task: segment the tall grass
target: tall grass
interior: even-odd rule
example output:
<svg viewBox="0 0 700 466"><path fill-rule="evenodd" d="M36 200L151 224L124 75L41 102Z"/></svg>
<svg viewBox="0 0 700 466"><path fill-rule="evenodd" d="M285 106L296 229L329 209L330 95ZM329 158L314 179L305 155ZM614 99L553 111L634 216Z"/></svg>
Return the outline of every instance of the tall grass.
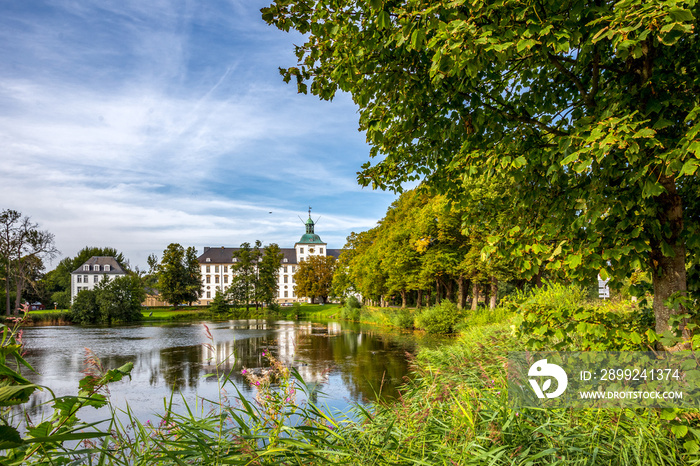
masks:
<svg viewBox="0 0 700 466"><path fill-rule="evenodd" d="M217 361L216 369L211 375L220 386L219 399L198 401L194 407L182 399L186 411L180 415L173 410L173 398L164 401L160 422L142 424L127 407L125 421L115 411L98 438L88 438L78 447L51 450L60 454L45 455L39 448L21 464L157 465L214 464L263 465L273 464L302 465L348 464L355 465L646 465L681 465L700 464L700 456L672 434L660 412L651 409L625 410L513 409L508 401L506 373L507 353L526 349L512 332L512 309L467 313L462 335L448 345L420 352L413 362L415 374L405 386L397 402L354 407L350 413L333 417L308 400L312 393L299 375L265 353L270 367L244 373L256 396L248 401L223 369L225 361ZM697 414L688 416L690 428L700 428Z"/></svg>

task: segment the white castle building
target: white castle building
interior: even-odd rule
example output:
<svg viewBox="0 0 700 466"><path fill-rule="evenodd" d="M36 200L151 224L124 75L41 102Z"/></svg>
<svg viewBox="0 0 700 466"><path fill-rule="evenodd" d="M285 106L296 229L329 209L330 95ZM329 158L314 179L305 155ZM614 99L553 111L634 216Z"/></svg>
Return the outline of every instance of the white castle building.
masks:
<svg viewBox="0 0 700 466"><path fill-rule="evenodd" d="M309 213L309 218L305 223L306 231L299 241L295 243L293 248L280 248L283 255L279 270L277 303L307 302L307 299L298 297L295 292L294 275L300 262L313 255L338 257L342 249L328 249L326 244L314 231L314 223ZM205 247L203 254L198 257L202 277L203 291L198 304L203 305L210 304L218 290L225 291L233 281L234 274L232 268L234 262L233 253L241 248L222 247L218 248Z"/></svg>

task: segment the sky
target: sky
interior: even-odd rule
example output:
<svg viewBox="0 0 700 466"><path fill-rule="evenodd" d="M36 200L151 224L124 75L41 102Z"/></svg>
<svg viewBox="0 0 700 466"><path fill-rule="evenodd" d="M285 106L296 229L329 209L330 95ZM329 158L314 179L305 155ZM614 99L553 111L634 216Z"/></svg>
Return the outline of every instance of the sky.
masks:
<svg viewBox="0 0 700 466"><path fill-rule="evenodd" d="M0 3L0 210L16 209L53 234L60 254L48 267L88 246L115 248L143 271L149 254L160 256L170 242L198 248L232 246L257 240L291 248L305 231L299 217L319 219L316 231L330 248L342 248L349 233L374 227L396 195L357 186L357 172L368 157L369 148L358 128L358 111L348 94L340 94L330 103L311 95L297 94L295 84L284 84L277 68L296 65L293 46L304 42L298 33L286 33L264 23L259 10L271 2L258 0L99 0L7 0Z"/></svg>

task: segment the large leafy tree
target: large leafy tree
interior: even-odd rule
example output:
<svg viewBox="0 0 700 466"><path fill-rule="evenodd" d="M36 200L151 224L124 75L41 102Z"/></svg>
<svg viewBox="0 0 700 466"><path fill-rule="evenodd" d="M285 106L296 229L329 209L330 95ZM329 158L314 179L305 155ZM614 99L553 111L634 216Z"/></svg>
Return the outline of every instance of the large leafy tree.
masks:
<svg viewBox="0 0 700 466"><path fill-rule="evenodd" d="M242 243L240 247L233 253L233 263L231 267L234 274L233 282L229 290L232 302L237 306L244 303L248 312L251 303L255 301L256 310L258 306L258 302L256 298L256 287L258 280L258 263L262 256L261 248L262 244L258 239L252 247L248 242ZM278 268L280 263L277 263Z"/></svg>
<svg viewBox="0 0 700 466"><path fill-rule="evenodd" d="M199 298L202 289L201 274L195 247L188 247L186 251L180 244L172 243L164 250L157 272L158 280L158 288L165 301L175 305L185 302L191 303Z"/></svg>
<svg viewBox="0 0 700 466"><path fill-rule="evenodd" d="M273 243L267 246L263 249L261 258L258 267L258 277L256 291L257 301L261 302L269 306L275 302L278 294L278 288L280 264L284 255L278 245Z"/></svg>
<svg viewBox="0 0 700 466"><path fill-rule="evenodd" d="M34 282L38 272L44 269L43 261L54 257L58 252L55 246L53 233L40 230L38 224L31 222L30 217L23 216L20 212L8 209L0 212L0 258L4 266L5 283L6 315L10 315L12 311L10 293L13 284L15 289L15 302L14 309L18 309L21 302L21 295L28 283Z"/></svg>
<svg viewBox="0 0 700 466"><path fill-rule="evenodd" d="M543 266L575 275L594 269L619 280L638 267L648 269L653 276L656 331L668 330L672 309L665 304L672 295L686 293L686 260L698 261L700 219L690 194L697 191L700 160L700 80L700 39L697 35L699 8L695 0L570 0L508 0L497 2L429 0L276 0L262 12L265 20L284 30L296 29L305 35L306 42L296 48L298 65L282 70L285 79L296 78L299 90L330 100L338 90L350 92L360 111L360 129L366 132L371 156L380 158L378 164L365 164L359 178L362 184L400 189L401 183L424 177L428 184L459 199L464 180L475 176L506 177L514 183L510 194L516 206L525 206L537 215L538 231L514 231L523 238L503 245L514 251L531 251L536 246L546 261L530 263L525 275L535 277Z"/></svg>
<svg viewBox="0 0 700 466"><path fill-rule="evenodd" d="M309 257L300 263L294 275L295 289L297 296L311 298L312 302L319 296L324 304L332 291L332 284L336 260L334 256L318 256L314 255Z"/></svg>

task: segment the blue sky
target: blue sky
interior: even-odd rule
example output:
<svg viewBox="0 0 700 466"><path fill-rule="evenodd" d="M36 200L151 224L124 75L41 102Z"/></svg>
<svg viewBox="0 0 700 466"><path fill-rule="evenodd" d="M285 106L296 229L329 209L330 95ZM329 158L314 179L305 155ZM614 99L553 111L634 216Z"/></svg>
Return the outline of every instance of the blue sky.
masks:
<svg viewBox="0 0 700 466"><path fill-rule="evenodd" d="M0 3L0 140L2 151L0 169L0 209L17 209L54 234L62 257L72 256L84 246L112 246L125 254L132 264L144 268L149 253L160 254L173 241L186 246L234 246L257 239L290 248L305 230L298 217L304 217L310 204L313 218L322 217L315 231L332 247L342 247L349 232L370 229L384 214L396 195L357 186L356 173L369 154L364 135L357 131L358 112L348 95L340 95L331 103L296 93L296 86L283 83L277 67L294 65L293 43L302 44L302 36L277 30L261 21L259 9L270 2L255 0L204 1L150 0L89 1L83 0L7 0Z"/></svg>

